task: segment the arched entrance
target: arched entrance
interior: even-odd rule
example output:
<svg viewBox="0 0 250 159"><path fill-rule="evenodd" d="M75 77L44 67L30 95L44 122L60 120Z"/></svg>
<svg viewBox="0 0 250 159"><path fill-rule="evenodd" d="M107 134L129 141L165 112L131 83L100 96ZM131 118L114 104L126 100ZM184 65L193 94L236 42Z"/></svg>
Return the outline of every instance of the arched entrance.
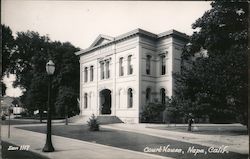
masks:
<svg viewBox="0 0 250 159"><path fill-rule="evenodd" d="M109 89L105 89L101 91L100 94L100 110L101 114L111 114L111 91Z"/></svg>

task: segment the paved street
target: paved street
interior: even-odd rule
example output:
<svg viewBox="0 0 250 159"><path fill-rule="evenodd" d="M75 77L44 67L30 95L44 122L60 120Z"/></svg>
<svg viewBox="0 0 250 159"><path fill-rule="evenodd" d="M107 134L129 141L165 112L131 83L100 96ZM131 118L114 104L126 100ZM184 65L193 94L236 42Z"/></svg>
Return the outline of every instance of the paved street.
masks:
<svg viewBox="0 0 250 159"><path fill-rule="evenodd" d="M77 139L80 140L107 145L120 148L127 149L140 152L144 152L143 151L145 147L156 148L161 146L165 146L170 145L171 148L180 148L187 152L188 148L193 146L196 148L208 150L208 147L195 144L186 142L181 142L181 141L164 138L132 132L123 131L119 130L112 129L102 128L100 132L89 132L86 126L80 125L67 125L69 126L61 125L57 125L53 127L53 134L60 136ZM220 154L214 154L208 153L207 155L201 154L194 156L194 154L186 153L185 154L161 152L162 153L152 153L159 155L168 157L172 157L180 159L187 159L191 158L204 159L216 158L225 159L244 159L248 156L237 153L232 152ZM46 126L35 126L37 127L31 126L33 127L21 127L22 129L29 130L37 132L46 133ZM108 126L103 126L104 128ZM107 125L110 126L112 125Z"/></svg>

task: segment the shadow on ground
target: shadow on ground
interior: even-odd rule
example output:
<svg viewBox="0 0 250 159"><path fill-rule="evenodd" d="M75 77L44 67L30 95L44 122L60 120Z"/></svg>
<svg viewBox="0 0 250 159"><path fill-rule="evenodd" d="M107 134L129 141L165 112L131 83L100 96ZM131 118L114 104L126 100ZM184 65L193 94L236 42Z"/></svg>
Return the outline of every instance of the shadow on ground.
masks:
<svg viewBox="0 0 250 159"><path fill-rule="evenodd" d="M8 150L9 146L15 147L19 147L18 146L5 142L2 141L1 144L2 144L2 148L1 152L2 154L2 159L49 159L45 157L35 153L29 151L23 150L11 150L13 151Z"/></svg>

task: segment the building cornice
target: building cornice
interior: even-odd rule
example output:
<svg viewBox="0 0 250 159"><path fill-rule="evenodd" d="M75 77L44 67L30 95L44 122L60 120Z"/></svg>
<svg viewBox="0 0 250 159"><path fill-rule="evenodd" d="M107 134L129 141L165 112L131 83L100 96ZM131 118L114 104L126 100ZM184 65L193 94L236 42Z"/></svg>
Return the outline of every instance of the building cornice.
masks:
<svg viewBox="0 0 250 159"><path fill-rule="evenodd" d="M89 48L75 52L76 53L74 54L79 56L85 54L103 47L108 46L113 44L127 39L136 36L145 36L154 40L156 40L167 37L172 37L177 38L184 41L188 41L189 37L189 36L183 33L179 32L175 30L171 30L158 34L158 35L144 30L139 28L134 30L133 30L124 34L118 36L111 39L111 37L109 38L111 41L100 45L94 46L93 46L97 41L95 40ZM100 39L101 36L104 36L102 35L100 35L97 39Z"/></svg>

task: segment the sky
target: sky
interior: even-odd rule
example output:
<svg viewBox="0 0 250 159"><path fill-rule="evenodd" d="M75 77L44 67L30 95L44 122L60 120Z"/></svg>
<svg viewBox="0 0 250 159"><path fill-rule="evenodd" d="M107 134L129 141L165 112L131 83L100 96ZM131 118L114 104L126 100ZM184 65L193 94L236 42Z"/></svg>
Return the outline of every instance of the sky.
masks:
<svg viewBox="0 0 250 159"><path fill-rule="evenodd" d="M12 29L14 37L16 32L29 30L36 31L41 35L49 35L52 41L57 40L64 42L68 41L77 47L84 49L90 46L91 44L99 34L103 34L111 36L117 36L135 29L140 28L156 34L172 29L191 35L193 31L191 24L203 15L205 11L211 9L210 2L200 1L119 1L59 1L37 0L33 1L29 0L1 0L1 15L2 23L7 25ZM9 79L5 79L4 81L8 82L7 95L14 96L20 96L21 92L19 88L15 89L11 88L11 81L15 80L14 75Z"/></svg>

